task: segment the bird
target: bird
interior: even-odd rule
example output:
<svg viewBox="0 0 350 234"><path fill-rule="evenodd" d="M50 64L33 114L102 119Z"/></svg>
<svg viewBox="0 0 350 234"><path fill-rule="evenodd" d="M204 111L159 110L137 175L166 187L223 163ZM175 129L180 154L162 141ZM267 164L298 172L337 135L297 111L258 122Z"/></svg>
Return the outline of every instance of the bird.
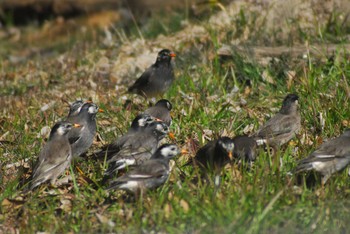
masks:
<svg viewBox="0 0 350 234"><path fill-rule="evenodd" d="M180 153L179 149L176 145L172 144L164 144L157 149L153 154L149 160L136 167L128 172L122 176L111 182L107 190L114 190L112 189L123 190L135 194L141 191L141 192L147 189L153 189L158 187L164 184L167 180L169 176L170 172L169 161Z"/></svg>
<svg viewBox="0 0 350 234"><path fill-rule="evenodd" d="M145 114L148 114L163 121L164 122L169 126L171 125L172 119L170 112L172 109L172 105L169 100L164 99L160 99L162 100L157 101L157 103L153 106L149 108L144 111Z"/></svg>
<svg viewBox="0 0 350 234"><path fill-rule="evenodd" d="M321 182L323 187L331 175L346 168L350 163L350 129L346 129L340 136L325 142L317 149L313 152L307 157L298 161L295 169L295 173L299 173L305 171L315 170L323 176Z"/></svg>
<svg viewBox="0 0 350 234"><path fill-rule="evenodd" d="M61 122L57 122L52 128L47 142L42 149L39 154L38 160L35 167L33 171L30 189L32 190L41 184L49 180L53 183L65 170L70 164L72 158L72 154L71 147L69 143L68 136L69 131L73 128L78 128L81 126L78 124L74 124L67 122L63 121Z"/></svg>
<svg viewBox="0 0 350 234"><path fill-rule="evenodd" d="M98 158L102 158L107 157L107 159L109 159L118 152L119 152L124 143L128 141L129 138L132 138L148 125L155 121L156 121L156 119L148 114L141 113L134 118L129 128L126 133L113 142L102 147L103 148L98 151L94 153Z"/></svg>
<svg viewBox="0 0 350 234"><path fill-rule="evenodd" d="M210 141L204 146L198 150L194 158L188 161L185 165L194 164L195 166L199 166L202 172L214 173L215 177L214 183L217 187L219 184L220 174L225 165L231 162L233 159L235 145L232 139L228 137L219 137L218 139Z"/></svg>
<svg viewBox="0 0 350 234"><path fill-rule="evenodd" d="M145 127L141 132L137 132L133 137L129 137L123 144L120 149L112 158L108 160L109 166L105 173L105 176L110 176L119 170L123 169L129 166L133 166L138 165L151 158L152 154L156 151L160 141L169 133L169 129L167 125L162 122L157 121L152 123Z"/></svg>
<svg viewBox="0 0 350 234"><path fill-rule="evenodd" d="M300 113L298 109L298 101L299 97L295 94L289 94L284 98L282 106L277 114L268 120L257 132L252 135L256 140L258 145L266 144L273 147L281 146L291 140L299 131L301 127L301 118Z"/></svg>
<svg viewBox="0 0 350 234"><path fill-rule="evenodd" d="M73 158L77 158L88 150L92 144L95 136L97 127L96 124L96 114L99 112L103 112L95 103L90 102L83 104L78 115L67 117L67 121L80 124L83 127L79 128L75 128L71 130L68 134L68 138L72 148L72 152Z"/></svg>
<svg viewBox="0 0 350 234"><path fill-rule="evenodd" d="M164 49L159 52L155 63L148 68L134 83L133 85L128 88L128 93L135 93L142 96L146 98L150 98L162 95L168 90L172 83L174 79L174 75L173 66L171 62L172 58L176 57L176 54L172 52L168 49Z"/></svg>
<svg viewBox="0 0 350 234"><path fill-rule="evenodd" d="M256 151L257 145L256 141L252 138L247 136L236 136L232 139L234 146L233 157L238 160L242 160L247 162L251 162L255 161L256 157Z"/></svg>

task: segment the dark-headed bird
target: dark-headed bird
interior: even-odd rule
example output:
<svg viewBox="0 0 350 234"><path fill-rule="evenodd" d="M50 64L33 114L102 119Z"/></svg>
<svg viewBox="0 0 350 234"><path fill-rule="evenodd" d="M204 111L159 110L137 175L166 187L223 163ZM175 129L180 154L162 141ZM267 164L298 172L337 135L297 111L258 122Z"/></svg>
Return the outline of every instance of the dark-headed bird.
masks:
<svg viewBox="0 0 350 234"><path fill-rule="evenodd" d="M144 113L153 116L153 117L161 120L167 124L169 126L171 125L172 119L171 115L172 105L169 101L165 99L161 99L153 106L147 109Z"/></svg>
<svg viewBox="0 0 350 234"><path fill-rule="evenodd" d="M74 115L67 118L67 121L81 125L83 127L72 129L68 134L68 138L72 148L72 153L73 157L78 157L89 149L93 142L94 136L95 138L97 128L96 123L96 115L98 112L102 112L95 103L84 103L78 115Z"/></svg>
<svg viewBox="0 0 350 234"><path fill-rule="evenodd" d="M171 59L176 56L174 53L167 49L164 49L159 52L155 63L148 68L135 82L132 86L128 88L128 92L138 94L147 98L150 98L162 95L168 90L172 83L174 79L174 75L173 66L171 63Z"/></svg>
<svg viewBox="0 0 350 234"><path fill-rule="evenodd" d="M119 152L125 143L129 141L129 139L133 138L147 126L152 123L156 121L156 119L148 114L139 114L139 115L135 117L131 124L131 125L126 133L113 142L104 146L103 147L102 149L95 153L96 154L98 158L102 158L107 157L105 158L109 159Z"/></svg>
<svg viewBox="0 0 350 234"><path fill-rule="evenodd" d="M157 149L160 141L169 133L169 128L165 123L156 121L152 123L147 126L141 131L136 133L133 137L129 137L126 142L125 141L120 149L112 158L108 160L109 166L105 173L106 176L110 176L119 170L131 166L139 165L148 160L149 160L154 153Z"/></svg>
<svg viewBox="0 0 350 234"><path fill-rule="evenodd" d="M228 137L221 137L209 142L204 146L198 150L195 157L194 157L188 162L184 165L194 164L195 166L199 166L202 172L213 172L215 176L215 180L214 182L216 186L218 186L220 177L221 171L225 166L233 160L234 150L235 146L233 140Z"/></svg>
<svg viewBox="0 0 350 234"><path fill-rule="evenodd" d="M288 94L283 101L282 106L277 114L267 121L257 132L252 135L257 141L257 145L267 144L275 147L283 145L289 141L297 134L301 127L301 118L300 113L298 109L298 101L299 97L295 94Z"/></svg>
<svg viewBox="0 0 350 234"><path fill-rule="evenodd" d="M116 189L120 190L124 190L135 194L143 191L147 189L153 189L158 187L164 184L167 180L170 172L169 163L170 160L180 153L180 152L177 146L172 144L165 144L160 146L150 159L122 176L111 182L108 190Z"/></svg>

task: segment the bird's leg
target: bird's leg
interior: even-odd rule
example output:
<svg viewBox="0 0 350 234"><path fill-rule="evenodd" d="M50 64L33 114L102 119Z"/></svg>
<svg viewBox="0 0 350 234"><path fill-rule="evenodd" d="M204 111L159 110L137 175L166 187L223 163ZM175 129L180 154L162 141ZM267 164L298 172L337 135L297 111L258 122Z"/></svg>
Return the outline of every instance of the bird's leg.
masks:
<svg viewBox="0 0 350 234"><path fill-rule="evenodd" d="M215 175L214 179L215 193L215 195L220 186L220 175Z"/></svg>
<svg viewBox="0 0 350 234"><path fill-rule="evenodd" d="M321 183L322 185L322 189L324 189L324 186L329 178L330 178L330 174L327 174L323 176Z"/></svg>

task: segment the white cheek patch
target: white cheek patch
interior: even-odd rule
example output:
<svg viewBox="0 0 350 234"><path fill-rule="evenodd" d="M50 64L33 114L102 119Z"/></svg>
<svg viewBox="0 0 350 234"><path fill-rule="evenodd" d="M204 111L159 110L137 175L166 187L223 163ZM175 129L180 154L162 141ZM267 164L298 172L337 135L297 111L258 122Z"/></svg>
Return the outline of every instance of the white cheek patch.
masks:
<svg viewBox="0 0 350 234"><path fill-rule="evenodd" d="M157 124L156 129L156 130L160 131L164 131L164 129L162 125L161 124Z"/></svg>
<svg viewBox="0 0 350 234"><path fill-rule="evenodd" d="M145 126L145 122L146 123L145 119L142 119L138 120L138 125L141 126Z"/></svg>
<svg viewBox="0 0 350 234"><path fill-rule="evenodd" d="M66 133L66 129L65 128L61 126L61 128L60 126L57 130L57 133L60 135L64 135Z"/></svg>
<svg viewBox="0 0 350 234"><path fill-rule="evenodd" d="M172 150L170 148L166 147L162 149L161 150L161 155L164 155L162 156L167 157L172 154Z"/></svg>
<svg viewBox="0 0 350 234"><path fill-rule="evenodd" d="M94 106L92 106L88 108L88 113L93 114L97 113L97 108Z"/></svg>
<svg viewBox="0 0 350 234"><path fill-rule="evenodd" d="M259 146L267 143L267 140L265 139L259 139L257 140L256 141L257 145Z"/></svg>

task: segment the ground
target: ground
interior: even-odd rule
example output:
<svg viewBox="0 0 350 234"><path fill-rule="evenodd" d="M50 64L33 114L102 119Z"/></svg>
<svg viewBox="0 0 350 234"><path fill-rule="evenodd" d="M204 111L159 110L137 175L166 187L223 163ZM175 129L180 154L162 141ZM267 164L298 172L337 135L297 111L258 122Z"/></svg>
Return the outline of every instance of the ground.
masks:
<svg viewBox="0 0 350 234"><path fill-rule="evenodd" d="M225 5L215 1L210 4L199 5L201 14L190 13L187 8L169 13L159 13L142 22L123 23L115 12L96 13L85 17L69 19L58 17L38 24L34 23L19 27L9 22L0 32L0 97L0 167L0 231L6 233L32 233L37 232L58 233L105 232L128 233L142 232L183 233L210 233L214 232L233 233L345 233L350 227L348 223L350 186L347 170L335 174L322 189L319 175L315 174L297 176L291 173L298 160L305 157L325 140L339 135L350 124L348 102L350 95L350 61L348 52L350 33L349 12L346 1L327 1L319 5L312 1L235 1ZM91 99L106 111L98 114L98 135L89 153L110 142L125 132L134 117L148 106L148 101L125 92L144 69L154 62L157 52L164 47L176 52L176 81L164 97L172 102L174 108L172 130L176 140L166 139L191 153L176 157L169 181L161 188L149 192L135 201L121 192L106 192L101 181L106 162L91 156L77 162L65 173L72 178L65 186L43 187L28 194L21 194L41 147L47 139L48 129L57 121L65 117L68 110L67 103L80 98ZM209 184L194 180L196 172L192 167L180 167L207 141L221 135L233 136L252 133L272 115L277 112L287 93L297 93L300 97L300 109L302 117L302 130L292 142L278 150L276 156L272 157L262 149L253 169L247 170L236 165L226 168L218 192ZM125 108L127 100L133 104Z"/></svg>

